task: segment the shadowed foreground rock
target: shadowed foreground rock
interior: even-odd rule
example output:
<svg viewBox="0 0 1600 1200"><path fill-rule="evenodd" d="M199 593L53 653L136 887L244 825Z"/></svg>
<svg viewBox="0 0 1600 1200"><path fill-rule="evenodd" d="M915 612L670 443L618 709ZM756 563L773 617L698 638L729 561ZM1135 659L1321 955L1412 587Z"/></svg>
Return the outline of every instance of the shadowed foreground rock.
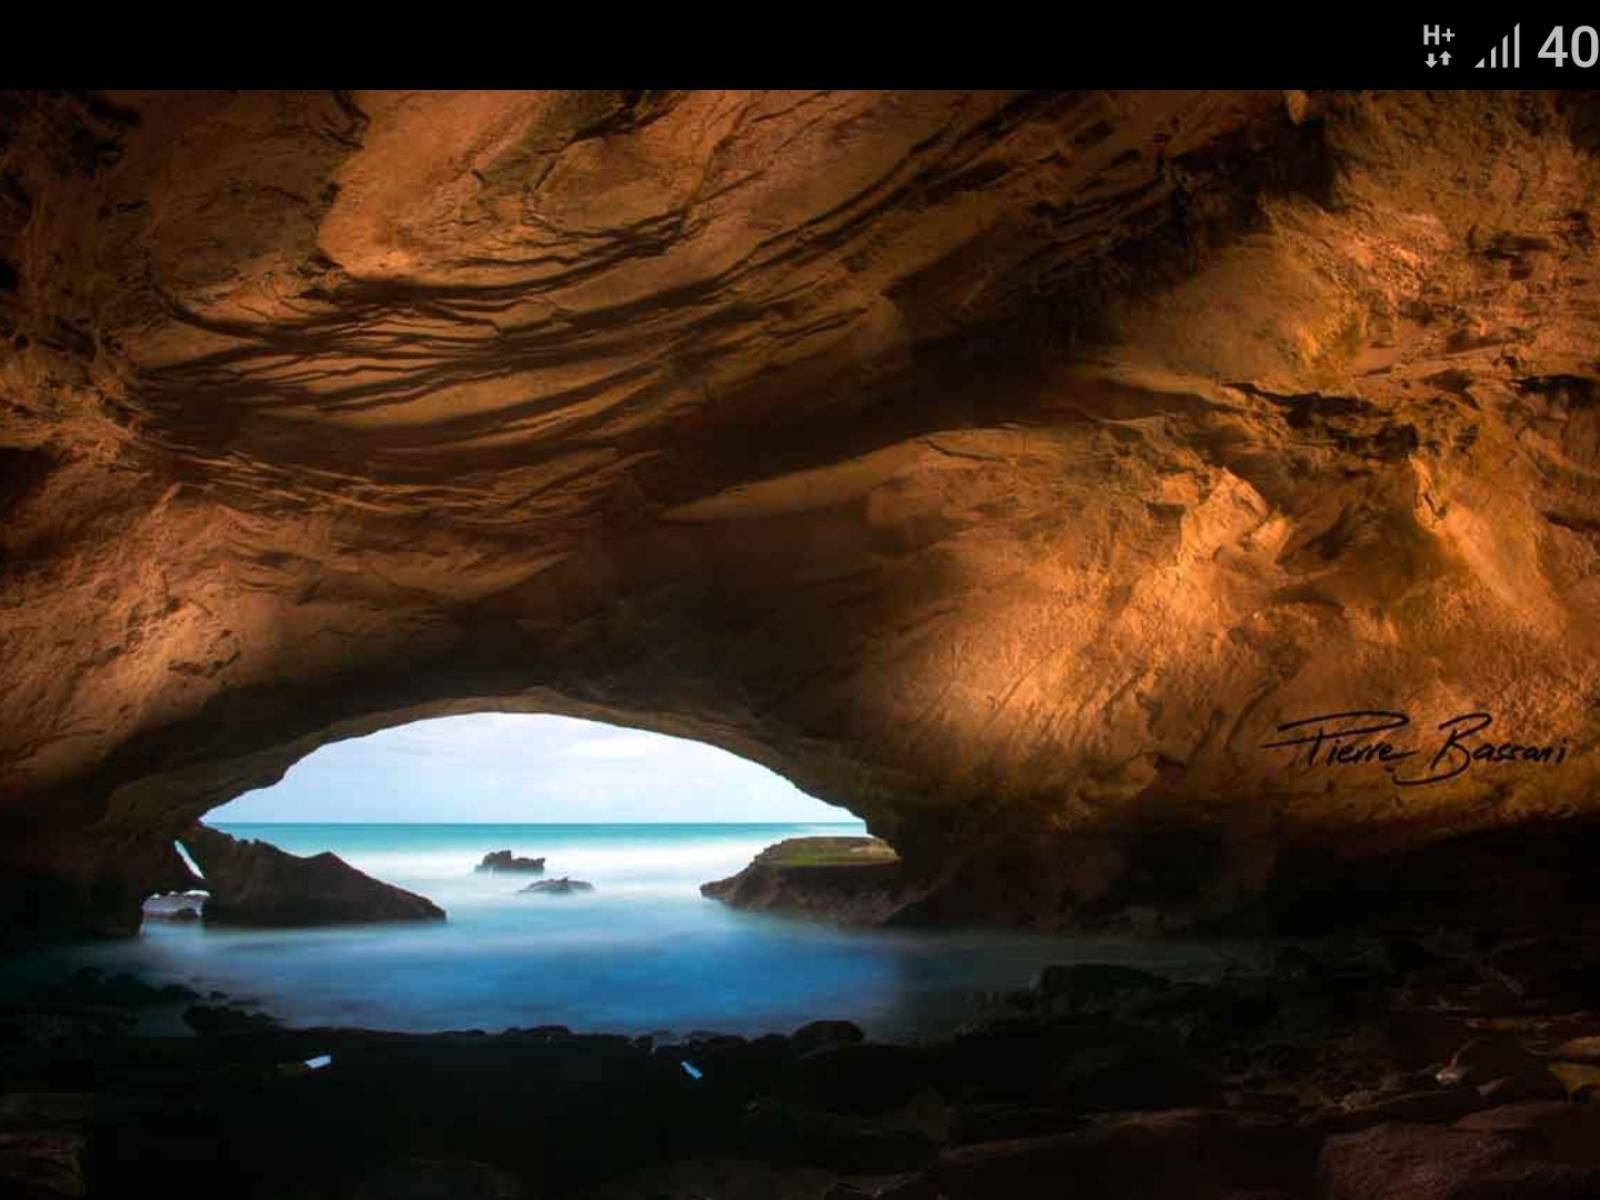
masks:
<svg viewBox="0 0 1600 1200"><path fill-rule="evenodd" d="M269 1016L87 971L14 1005L0 999L0 1188L21 1183L24 1195L146 1196L177 1176L196 1193L259 1200L346 1200L352 1197L568 1197L574 1200L712 1197L800 1200L1400 1200L1592 1200L1600 1170L1600 1107L1586 1103L1598 1067L1582 1062L1600 1032L1600 989L1568 969L1600 961L1597 942L1463 939L1445 935L1406 950L1377 942L1331 941L1284 948L1274 969L1186 982L1091 962L1052 969L1005 1007L948 1034L905 1044L865 1040L857 1027L835 1019L753 1038L701 1032L683 1038L577 1034L560 1027L421 1035L277 1025ZM1566 1098L1532 1102L1489 1099L1530 1060L1571 1081ZM135 1036L130 1018L158 1003L180 1006L197 1037ZM1514 1072L1483 1089L1459 1074L1464 1066Z"/></svg>
<svg viewBox="0 0 1600 1200"><path fill-rule="evenodd" d="M329 851L310 857L295 856L261 841L237 839L199 823L182 836L182 843L201 870L209 896L202 913L205 923L265 926L296 926L412 920L445 919L445 912L428 899L367 876Z"/></svg>

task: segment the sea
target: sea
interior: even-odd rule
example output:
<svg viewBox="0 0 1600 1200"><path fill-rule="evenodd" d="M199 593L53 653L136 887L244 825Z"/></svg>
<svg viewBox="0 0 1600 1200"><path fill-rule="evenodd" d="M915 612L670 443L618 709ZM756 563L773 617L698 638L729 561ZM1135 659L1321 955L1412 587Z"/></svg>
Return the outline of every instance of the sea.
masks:
<svg viewBox="0 0 1600 1200"><path fill-rule="evenodd" d="M236 837L262 839L297 855L329 851L378 878L428 897L447 911L448 920L288 930L229 929L147 919L139 937L60 947L29 961L30 974L86 966L130 971L156 983L175 982L268 1012L288 1024L423 1032L563 1025L576 1030L683 1036L700 1030L757 1036L823 1018L853 1020L874 1037L902 1039L939 1035L993 1008L1005 992L1025 987L1047 963L1090 961L1134 964L1177 978L1207 978L1254 961L1260 948L1238 943L1064 938L980 930L899 930L846 928L803 917L739 911L699 895L699 884L740 871L761 849L789 837L866 834L861 823L771 824L216 824ZM502 850L547 860L544 878L570 877L593 883L594 891L560 895L520 893L535 876L474 872L485 853Z"/></svg>

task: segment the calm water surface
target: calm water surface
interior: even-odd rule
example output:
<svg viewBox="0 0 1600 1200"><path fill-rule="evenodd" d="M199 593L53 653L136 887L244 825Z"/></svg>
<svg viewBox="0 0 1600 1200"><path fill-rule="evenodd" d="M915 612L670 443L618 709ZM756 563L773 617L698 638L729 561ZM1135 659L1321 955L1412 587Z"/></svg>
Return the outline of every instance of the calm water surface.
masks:
<svg viewBox="0 0 1600 1200"><path fill-rule="evenodd" d="M333 1024L416 1031L564 1024L578 1030L631 1032L713 1030L747 1034L788 1029L821 1016L854 1019L876 1037L937 1033L970 1014L981 993L1022 987L1044 963L1086 960L1133 963L1183 978L1211 975L1227 964L1254 962L1252 948L1227 943L1086 941L981 932L850 930L793 918L733 911L698 894L700 883L739 871L761 849L785 837L865 833L860 824L634 825L219 825L234 836L261 838L298 855L330 850L374 876L427 896L448 911L449 921L285 931L212 929L148 921L140 938L58 950L29 964L38 970L85 964L125 969L250 1001L294 1024ZM596 884L593 894L517 895L531 876L474 874L473 868L486 852L510 848L516 855L547 857L546 878L570 876Z"/></svg>

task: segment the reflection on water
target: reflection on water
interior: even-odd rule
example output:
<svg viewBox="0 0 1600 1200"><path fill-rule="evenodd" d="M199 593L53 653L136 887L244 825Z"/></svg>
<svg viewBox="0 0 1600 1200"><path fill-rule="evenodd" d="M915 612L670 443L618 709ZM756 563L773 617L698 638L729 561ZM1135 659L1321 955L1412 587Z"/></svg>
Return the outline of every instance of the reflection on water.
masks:
<svg viewBox="0 0 1600 1200"><path fill-rule="evenodd" d="M960 1019L979 993L1021 987L1045 963L1084 960L1136 963L1178 975L1203 975L1250 956L1248 948L1219 944L1083 941L985 932L848 930L798 919L734 911L698 895L698 884L738 871L762 848L785 837L865 832L858 824L832 825L364 825L221 825L236 836L262 838L300 855L330 849L368 873L429 897L448 911L449 921L305 930L220 930L151 920L140 939L56 950L48 965L99 965L249 999L295 1024L335 1024L418 1031L564 1024L579 1030L761 1033L828 1016L855 1020L877 1037L933 1032ZM518 855L548 856L547 878L569 876L596 884L593 894L518 895L530 876L473 872L485 852L508 848Z"/></svg>

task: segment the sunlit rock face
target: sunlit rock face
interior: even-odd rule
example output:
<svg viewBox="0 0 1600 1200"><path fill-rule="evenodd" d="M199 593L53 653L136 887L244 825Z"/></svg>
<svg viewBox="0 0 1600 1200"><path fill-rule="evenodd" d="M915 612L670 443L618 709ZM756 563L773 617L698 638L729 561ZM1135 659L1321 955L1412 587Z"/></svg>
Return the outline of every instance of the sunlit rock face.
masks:
<svg viewBox="0 0 1600 1200"><path fill-rule="evenodd" d="M0 808L11 926L132 928L143 895L190 886L170 840L208 809L266 782L320 743L423 715L491 708L596 717L703 739L766 764L859 815L900 850L927 919L1173 924L1243 906L1301 851L1355 855L1595 809L1600 686L1600 293L1593 248L1596 113L1577 98L1513 95L1171 94L777 93L8 95L0 105ZM1410 728L1297 746L1301 719L1361 709L1408 714Z"/></svg>

